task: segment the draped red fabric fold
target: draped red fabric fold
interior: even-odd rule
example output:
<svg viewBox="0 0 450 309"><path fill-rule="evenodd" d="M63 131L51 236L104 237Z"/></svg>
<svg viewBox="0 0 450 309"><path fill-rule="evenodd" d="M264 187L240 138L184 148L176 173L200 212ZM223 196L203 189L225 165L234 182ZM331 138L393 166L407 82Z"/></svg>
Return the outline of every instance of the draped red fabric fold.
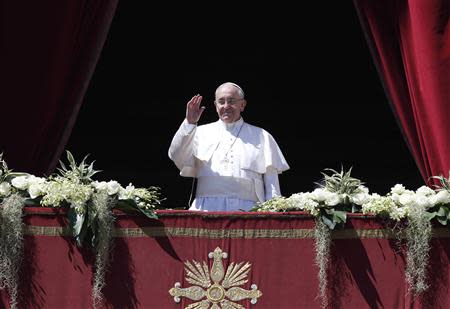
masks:
<svg viewBox="0 0 450 309"><path fill-rule="evenodd" d="M450 26L449 22L450 12L450 2L446 0L354 0L362 25L386 92L405 138L424 180L429 184L429 177L435 175L446 175L450 167L450 124L448 120L450 115Z"/></svg>
<svg viewBox="0 0 450 309"><path fill-rule="evenodd" d="M85 1L40 1L27 3L25 7L21 2L11 1L1 1L0 18L1 22L0 33L0 90L1 113L0 130L1 134L0 149L11 168L17 171L24 171L39 175L51 173L56 165L69 137L108 32L118 1L97 0Z"/></svg>

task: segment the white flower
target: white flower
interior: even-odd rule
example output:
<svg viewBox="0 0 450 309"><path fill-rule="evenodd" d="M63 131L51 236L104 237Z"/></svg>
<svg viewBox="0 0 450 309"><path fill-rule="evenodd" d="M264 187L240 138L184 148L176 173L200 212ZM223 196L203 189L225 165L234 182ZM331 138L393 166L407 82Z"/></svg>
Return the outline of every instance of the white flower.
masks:
<svg viewBox="0 0 450 309"><path fill-rule="evenodd" d="M329 192L329 193L326 198L325 203L326 205L330 206L334 206L340 204L342 201L341 196L337 193L333 192Z"/></svg>
<svg viewBox="0 0 450 309"><path fill-rule="evenodd" d="M92 182L93 187L98 191L107 191L108 187L108 186L107 182L103 181L99 182L97 181L93 181L95 182Z"/></svg>
<svg viewBox="0 0 450 309"><path fill-rule="evenodd" d="M401 205L406 206L410 206L415 202L414 195L416 194L405 191L405 193L401 194L399 197L398 201Z"/></svg>
<svg viewBox="0 0 450 309"><path fill-rule="evenodd" d="M134 195L134 192L135 188L131 183L124 189L120 190L118 199L121 200L133 199Z"/></svg>
<svg viewBox="0 0 450 309"><path fill-rule="evenodd" d="M120 189L122 189L121 185L116 181L114 180L112 180L107 183L107 189L108 195L113 195L118 193Z"/></svg>
<svg viewBox="0 0 450 309"><path fill-rule="evenodd" d="M45 182L46 181L45 178L37 177L33 175L29 175L28 174L27 179L29 185L34 184L41 184Z"/></svg>
<svg viewBox="0 0 450 309"><path fill-rule="evenodd" d="M431 206L434 206L440 204L449 204L450 202L450 192L446 191L448 190L443 190L441 191L440 191L436 194L430 197L429 201L430 199Z"/></svg>
<svg viewBox="0 0 450 309"><path fill-rule="evenodd" d="M375 193L374 193L369 196L369 200L376 200L381 198L381 196L379 194Z"/></svg>
<svg viewBox="0 0 450 309"><path fill-rule="evenodd" d="M351 196L350 197L350 201L355 204L358 205L362 205L368 201L369 199L369 194L362 192L360 193L355 194Z"/></svg>
<svg viewBox="0 0 450 309"><path fill-rule="evenodd" d="M400 195L404 193L405 191L405 187L401 184L396 184L395 186L391 188L391 193L394 194L398 194Z"/></svg>
<svg viewBox="0 0 450 309"><path fill-rule="evenodd" d="M326 200L330 192L327 190L323 188L316 188L311 194L313 199L317 201L317 202L321 202Z"/></svg>
<svg viewBox="0 0 450 309"><path fill-rule="evenodd" d="M368 202L362 205L362 212L365 214L386 215L393 219L398 221L406 216L407 208L401 207L399 208L395 202L393 201L391 197L387 196L381 196L377 194L373 194L369 199Z"/></svg>
<svg viewBox="0 0 450 309"><path fill-rule="evenodd" d="M8 196L10 194L11 190L11 185L7 182L4 182L0 183L0 196Z"/></svg>
<svg viewBox="0 0 450 309"><path fill-rule="evenodd" d="M351 202L357 205L362 205L368 201L370 196L369 194L369 190L367 187L363 186L359 186L359 187L358 193L354 194L353 194L349 197Z"/></svg>
<svg viewBox="0 0 450 309"><path fill-rule="evenodd" d="M128 183L130 184L124 189L127 191L133 191L135 188L134 184L133 186L132 183Z"/></svg>
<svg viewBox="0 0 450 309"><path fill-rule="evenodd" d="M361 184L358 188L358 192L360 193L364 193L369 194L369 189L366 187L362 185Z"/></svg>
<svg viewBox="0 0 450 309"><path fill-rule="evenodd" d="M311 194L310 192L310 197L318 203L323 202L328 206L333 206L337 205L342 202L342 198L341 197L338 193L332 192L324 188L316 188Z"/></svg>
<svg viewBox="0 0 450 309"><path fill-rule="evenodd" d="M292 194L288 199L291 206L298 209L308 211L311 215L316 216L319 214L319 208L318 210L319 204L315 198L315 194L308 192L304 193L300 193Z"/></svg>
<svg viewBox="0 0 450 309"><path fill-rule="evenodd" d="M34 183L30 185L28 189L28 192L31 198L33 199L39 196L44 194L43 187L43 185L39 183Z"/></svg>
<svg viewBox="0 0 450 309"><path fill-rule="evenodd" d="M416 190L416 193L422 195L427 196L434 195L437 193L434 190L427 186L422 186Z"/></svg>
<svg viewBox="0 0 450 309"><path fill-rule="evenodd" d="M18 189L23 190L27 189L29 185L28 182L28 176L19 176L14 178L13 178L11 182L13 186L17 188Z"/></svg>
<svg viewBox="0 0 450 309"><path fill-rule="evenodd" d="M431 204L428 197L424 195L418 194L416 194L415 199L416 204L421 207L426 208L430 207L431 205Z"/></svg>
<svg viewBox="0 0 450 309"><path fill-rule="evenodd" d="M399 201L401 195L396 193L393 193L391 196L392 200L397 203L401 203Z"/></svg>
<svg viewBox="0 0 450 309"><path fill-rule="evenodd" d="M71 180L64 178L60 177L53 180L43 184L43 188L44 194L41 201L42 206L46 206L59 207L65 201L78 211L76 212L84 212L86 202L90 199L94 189L91 185L84 185L80 183L75 183Z"/></svg>
<svg viewBox="0 0 450 309"><path fill-rule="evenodd" d="M398 221L404 218L408 215L408 208L406 207L393 207L391 210L390 214L390 218L395 220Z"/></svg>

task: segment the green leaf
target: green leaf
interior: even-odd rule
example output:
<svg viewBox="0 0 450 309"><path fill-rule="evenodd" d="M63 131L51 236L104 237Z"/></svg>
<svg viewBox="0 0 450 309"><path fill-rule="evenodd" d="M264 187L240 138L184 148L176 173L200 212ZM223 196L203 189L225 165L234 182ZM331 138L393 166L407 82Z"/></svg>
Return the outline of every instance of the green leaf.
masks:
<svg viewBox="0 0 450 309"><path fill-rule="evenodd" d="M88 236L91 238L89 242L92 247L93 248L97 248L99 232L98 229L98 214L96 210L92 205L88 204L87 207L87 217L86 236Z"/></svg>
<svg viewBox="0 0 450 309"><path fill-rule="evenodd" d="M437 216L437 212L425 212L425 215L429 221L430 221Z"/></svg>
<svg viewBox="0 0 450 309"><path fill-rule="evenodd" d="M85 221L85 214L80 214L76 212L74 208L70 207L68 213L69 225L73 233L75 239L77 243L77 245L81 247L85 233L83 229Z"/></svg>
<svg viewBox="0 0 450 309"><path fill-rule="evenodd" d="M127 200L119 200L114 208L119 209L125 211L137 211L152 219L158 219L156 213L152 210L145 209L137 206L134 200L129 199Z"/></svg>
<svg viewBox="0 0 450 309"><path fill-rule="evenodd" d="M138 206L138 210L149 218L154 219L158 219L158 217L154 211L151 211L146 209L140 208Z"/></svg>
<svg viewBox="0 0 450 309"><path fill-rule="evenodd" d="M41 198L32 199L30 198L26 198L24 204L27 206L40 206L40 204Z"/></svg>
<svg viewBox="0 0 450 309"><path fill-rule="evenodd" d="M335 209L333 216L333 221L337 223L345 223L347 218L347 216L346 212L342 211L336 211Z"/></svg>
<svg viewBox="0 0 450 309"><path fill-rule="evenodd" d="M134 212L135 212L137 207L134 202L133 200L118 200L115 206L116 209L119 209L125 212L129 211Z"/></svg>
<svg viewBox="0 0 450 309"><path fill-rule="evenodd" d="M449 213L449 209L443 206L441 206L438 211L437 214L438 217L447 217Z"/></svg>
<svg viewBox="0 0 450 309"><path fill-rule="evenodd" d="M321 218L324 223L332 230L333 230L336 224L333 220L329 219L326 215L322 215Z"/></svg>
<svg viewBox="0 0 450 309"><path fill-rule="evenodd" d="M357 204L352 204L351 211L352 213L356 213L360 212L360 206L356 205Z"/></svg>
<svg viewBox="0 0 450 309"><path fill-rule="evenodd" d="M333 208L323 208L324 212L329 215L333 216L334 210Z"/></svg>
<svg viewBox="0 0 450 309"><path fill-rule="evenodd" d="M447 217L437 217L437 221L443 225L447 225Z"/></svg>

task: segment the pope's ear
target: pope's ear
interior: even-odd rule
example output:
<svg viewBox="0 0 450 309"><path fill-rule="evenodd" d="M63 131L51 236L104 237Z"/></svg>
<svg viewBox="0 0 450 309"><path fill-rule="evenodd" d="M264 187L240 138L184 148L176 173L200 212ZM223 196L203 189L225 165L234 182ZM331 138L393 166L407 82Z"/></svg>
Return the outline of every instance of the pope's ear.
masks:
<svg viewBox="0 0 450 309"><path fill-rule="evenodd" d="M240 108L241 112L244 111L244 110L246 106L247 102L244 98L243 103L241 106L241 110Z"/></svg>

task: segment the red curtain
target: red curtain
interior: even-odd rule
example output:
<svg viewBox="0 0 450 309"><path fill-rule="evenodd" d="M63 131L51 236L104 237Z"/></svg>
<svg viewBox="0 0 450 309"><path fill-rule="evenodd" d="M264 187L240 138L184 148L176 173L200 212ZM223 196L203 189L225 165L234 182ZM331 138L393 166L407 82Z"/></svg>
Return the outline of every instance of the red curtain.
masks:
<svg viewBox="0 0 450 309"><path fill-rule="evenodd" d="M27 2L25 6L21 1L0 1L0 99L1 105L0 136L0 149L11 168L17 171L25 171L38 175L51 173L56 165L69 137L85 93L107 35L117 4L118 0L73 0L69 1L47 0Z"/></svg>
<svg viewBox="0 0 450 309"><path fill-rule="evenodd" d="M446 175L450 167L450 55L450 27L449 23L450 9L450 1L444 0L354 0L364 30L387 95L389 99L407 142L425 181L429 182L429 177L433 175Z"/></svg>

